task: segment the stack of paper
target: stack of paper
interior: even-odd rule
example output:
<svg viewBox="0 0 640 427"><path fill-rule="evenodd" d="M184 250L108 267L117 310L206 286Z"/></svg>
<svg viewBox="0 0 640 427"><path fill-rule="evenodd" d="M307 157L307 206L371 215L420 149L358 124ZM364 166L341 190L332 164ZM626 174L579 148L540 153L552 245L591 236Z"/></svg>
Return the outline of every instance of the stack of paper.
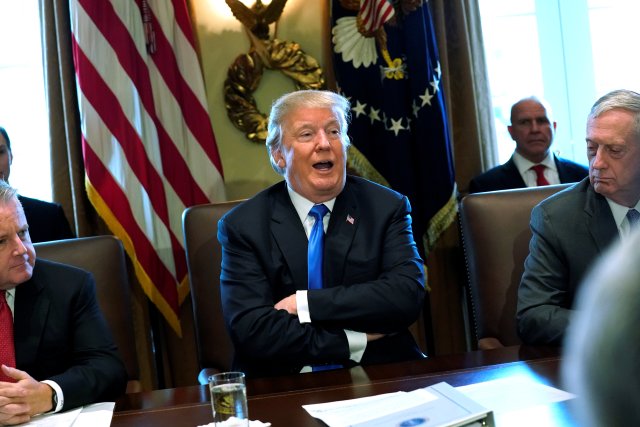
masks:
<svg viewBox="0 0 640 427"><path fill-rule="evenodd" d="M470 426L475 424L490 427L494 426L493 415L491 411L483 407L449 385L443 382L427 388L420 389L410 392L397 392L358 399L303 406L310 415L321 420L331 427L355 427L398 426L403 427Z"/></svg>

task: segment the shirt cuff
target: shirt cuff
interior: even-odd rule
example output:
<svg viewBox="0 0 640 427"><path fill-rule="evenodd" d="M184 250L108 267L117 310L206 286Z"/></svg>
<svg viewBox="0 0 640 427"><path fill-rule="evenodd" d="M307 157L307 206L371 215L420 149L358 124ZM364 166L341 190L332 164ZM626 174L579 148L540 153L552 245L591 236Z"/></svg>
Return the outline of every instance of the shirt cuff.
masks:
<svg viewBox="0 0 640 427"><path fill-rule="evenodd" d="M50 386L53 390L57 397L57 406L50 411L51 412L55 413L60 411L64 405L64 396L62 390L59 385L55 382L50 380L43 380L42 383L44 383Z"/></svg>
<svg viewBox="0 0 640 427"><path fill-rule="evenodd" d="M349 330L345 330L349 345L350 359L357 363L360 363L367 345L367 338L366 333L358 332Z"/></svg>
<svg viewBox="0 0 640 427"><path fill-rule="evenodd" d="M298 316L300 323L311 323L310 314L308 305L307 292L306 290L296 291L296 300Z"/></svg>

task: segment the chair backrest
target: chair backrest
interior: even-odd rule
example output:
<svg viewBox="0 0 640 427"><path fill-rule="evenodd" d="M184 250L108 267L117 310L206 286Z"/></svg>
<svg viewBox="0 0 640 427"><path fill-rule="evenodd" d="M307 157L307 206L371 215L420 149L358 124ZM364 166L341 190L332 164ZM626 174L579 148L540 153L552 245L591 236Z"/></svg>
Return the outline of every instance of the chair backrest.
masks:
<svg viewBox="0 0 640 427"><path fill-rule="evenodd" d="M229 202L198 205L186 209L183 214L183 229L192 301L193 305L198 361L201 370L197 380L202 384L207 384L207 378L214 373L230 370L233 356L233 346L224 322L220 294L221 246L217 239L218 221L223 215L243 201L233 201Z"/></svg>
<svg viewBox="0 0 640 427"><path fill-rule="evenodd" d="M524 262L529 252L529 242L531 238L531 232L529 227L531 211L536 204L560 190L567 188L570 184L557 185L471 194L462 199L460 210L461 233L468 276L468 297L472 326L478 348L483 349L519 344L521 340L517 337L515 316L517 301L517 291L524 268Z"/></svg>
<svg viewBox="0 0 640 427"><path fill-rule="evenodd" d="M34 244L37 257L74 266L92 273L95 280L98 302L112 333L113 337L126 368L129 380L127 387L127 392L141 391L140 374L136 349L130 292L130 286L123 247L121 241L113 236L96 236L82 238L45 242Z"/></svg>

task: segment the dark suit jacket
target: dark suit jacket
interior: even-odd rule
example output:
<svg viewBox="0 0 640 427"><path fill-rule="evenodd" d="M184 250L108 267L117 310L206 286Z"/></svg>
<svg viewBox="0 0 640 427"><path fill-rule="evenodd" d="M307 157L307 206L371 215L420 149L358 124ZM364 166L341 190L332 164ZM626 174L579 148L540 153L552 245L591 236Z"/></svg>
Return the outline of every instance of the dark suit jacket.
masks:
<svg viewBox="0 0 640 427"><path fill-rule="evenodd" d="M588 177L575 185L546 199L533 209L531 219L532 238L530 244L530 253L525 262L525 268L518 292L517 321L519 335L526 344L561 344L570 319L576 293L585 274L595 261L611 243L619 238L619 232L607 201L603 196L595 192Z"/></svg>
<svg viewBox="0 0 640 427"><path fill-rule="evenodd" d="M473 193L502 190L518 188L525 188L526 185L515 164L512 157L505 163L495 167L479 175L471 180L469 187L469 193ZM570 183L577 182L588 176L588 168L572 161L554 156L559 177L561 183Z"/></svg>
<svg viewBox="0 0 640 427"><path fill-rule="evenodd" d="M60 385L64 395L64 410L94 402L111 401L124 393L126 388L127 374L97 302L93 277L85 271L72 267L44 260L36 260L32 278L28 281L17 286L14 310L14 336L17 368L25 371L39 381L50 379Z"/></svg>
<svg viewBox="0 0 640 427"><path fill-rule="evenodd" d="M61 205L19 195L18 198L23 207L26 219L29 226L29 232L32 243L66 239L75 237L70 227Z"/></svg>
<svg viewBox="0 0 640 427"><path fill-rule="evenodd" d="M418 254L412 234L409 202L406 197L386 188L362 179L348 176L345 188L336 200L325 237L323 272L324 288L307 292L312 323L301 324L296 316L274 309L274 304L285 297L307 288L307 237L283 182L274 185L237 207L220 220L218 238L222 245L221 294L225 320L235 347L234 368L254 376L299 372L303 366L330 363L350 365L348 343L344 330L383 333L390 336L368 344L361 363L369 364L423 357L407 328L418 318L424 298L423 262Z"/></svg>

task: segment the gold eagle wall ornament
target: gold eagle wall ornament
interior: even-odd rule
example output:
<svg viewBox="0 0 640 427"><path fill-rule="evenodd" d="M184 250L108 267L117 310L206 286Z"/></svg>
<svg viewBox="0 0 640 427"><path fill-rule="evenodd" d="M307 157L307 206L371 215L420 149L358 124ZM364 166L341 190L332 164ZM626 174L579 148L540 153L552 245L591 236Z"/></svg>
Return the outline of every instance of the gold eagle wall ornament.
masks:
<svg viewBox="0 0 640 427"><path fill-rule="evenodd" d="M267 7L259 0L250 8L237 0L225 0L235 17L243 24L251 41L251 46L249 52L238 56L229 68L223 91L228 117L237 128L244 132L249 140L256 143L264 143L267 135L267 116L259 111L253 94L258 87L265 68L272 70L278 70L293 80L297 89L325 89L325 81L321 67L315 59L304 52L298 43L269 38L269 25L277 21L282 13L287 0L273 0Z"/></svg>
<svg viewBox="0 0 640 427"><path fill-rule="evenodd" d="M265 6L261 0L257 0L255 4L250 8L239 0L225 0L235 18L239 20L242 24L258 38L264 40L269 40L269 25L276 22L282 13L287 0L273 0L269 5Z"/></svg>

